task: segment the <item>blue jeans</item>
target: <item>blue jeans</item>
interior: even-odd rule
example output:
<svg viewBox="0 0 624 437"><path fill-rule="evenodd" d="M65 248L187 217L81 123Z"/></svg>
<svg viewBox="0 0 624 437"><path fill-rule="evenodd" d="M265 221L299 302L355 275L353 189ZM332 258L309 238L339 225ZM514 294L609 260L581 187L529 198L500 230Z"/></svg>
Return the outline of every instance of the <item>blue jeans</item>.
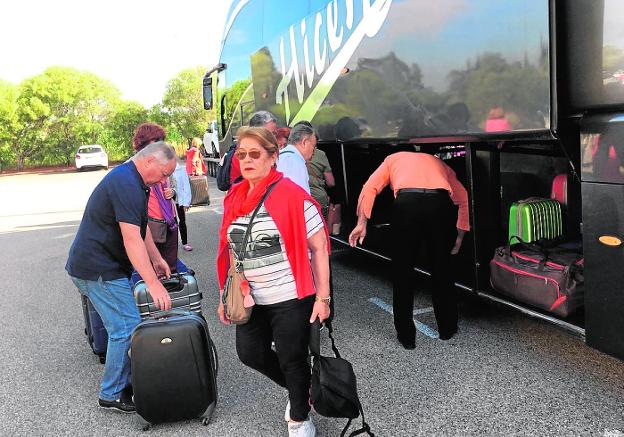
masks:
<svg viewBox="0 0 624 437"><path fill-rule="evenodd" d="M104 400L111 401L119 399L124 388L130 384L130 360L128 354L131 336L135 328L141 321L128 278L105 281L100 278L96 281L82 279L71 277L72 280L82 294L88 297L99 314L108 333L108 347L103 378L101 383L100 398Z"/></svg>

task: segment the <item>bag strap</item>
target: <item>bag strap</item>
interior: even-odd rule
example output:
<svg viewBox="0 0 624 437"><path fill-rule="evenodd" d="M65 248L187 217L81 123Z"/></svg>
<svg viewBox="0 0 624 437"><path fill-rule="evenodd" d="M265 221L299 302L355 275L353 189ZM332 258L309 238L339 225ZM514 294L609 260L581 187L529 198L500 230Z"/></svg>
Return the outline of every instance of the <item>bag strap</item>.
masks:
<svg viewBox="0 0 624 437"><path fill-rule="evenodd" d="M317 318L311 326L310 331L309 343L309 347L311 354L315 357L320 357L320 336L321 324ZM334 336L332 335L333 331L332 327L330 323L325 323L325 327L327 328L328 334L332 344L332 349L336 358L342 358L335 344Z"/></svg>
<svg viewBox="0 0 624 437"><path fill-rule="evenodd" d="M353 437L362 434L366 433L369 437L375 437L364 417L364 413L360 403L359 405L359 409L362 419L362 427L358 429L351 432L348 437ZM352 419L348 419L347 423L341 432L340 437L345 437L346 433L352 422Z"/></svg>
<svg viewBox="0 0 624 437"><path fill-rule="evenodd" d="M315 357L320 357L320 332L321 324L318 319L311 325L309 345L311 354ZM365 420L363 409L359 399L348 399L353 403L357 404L362 418L362 427L350 433L348 437L351 437L366 433L371 437L375 435L371 432L370 427ZM333 335L333 329L331 323L325 323L328 334L332 344L332 349L336 357L337 358L341 358L340 354L335 344L335 341ZM353 420L350 418L339 436L344 437Z"/></svg>
<svg viewBox="0 0 624 437"><path fill-rule="evenodd" d="M244 236L240 251L235 261L237 262L241 262L241 265L236 266L242 268L242 261L246 255L247 243L249 239L254 220L259 210L270 193L277 183L278 183L283 179L281 178L275 182L268 186L266 190L258 204L254 210L252 214Z"/></svg>

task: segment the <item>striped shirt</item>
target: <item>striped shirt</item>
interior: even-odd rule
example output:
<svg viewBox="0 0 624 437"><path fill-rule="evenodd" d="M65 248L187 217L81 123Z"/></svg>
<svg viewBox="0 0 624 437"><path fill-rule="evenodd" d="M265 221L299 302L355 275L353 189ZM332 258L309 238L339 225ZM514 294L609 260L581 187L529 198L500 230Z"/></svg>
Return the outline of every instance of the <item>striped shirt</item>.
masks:
<svg viewBox="0 0 624 437"><path fill-rule="evenodd" d="M252 225L252 230L247 243L247 249L243 263L244 274L249 282L252 293L256 303L262 305L269 305L297 298L297 290L293 274L288 259L284 242L275 223L263 205L259 210ZM228 244L237 256L240 251L243 239L251 217L251 213L245 216L237 217L228 228ZM312 202L305 200L304 205L304 213L306 222L307 238L309 238L317 232L323 229L323 221L317 209Z"/></svg>

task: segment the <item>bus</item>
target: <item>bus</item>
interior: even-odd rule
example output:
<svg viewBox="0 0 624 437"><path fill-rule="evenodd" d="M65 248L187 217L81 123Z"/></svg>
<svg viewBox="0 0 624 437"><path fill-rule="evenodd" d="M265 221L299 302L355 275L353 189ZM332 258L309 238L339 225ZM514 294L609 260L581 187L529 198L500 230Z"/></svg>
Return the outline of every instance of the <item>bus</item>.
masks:
<svg viewBox="0 0 624 437"><path fill-rule="evenodd" d="M435 2L420 0L233 0L223 32L219 63L204 76L204 106L215 110L220 152L228 150L240 126L247 124L253 111L270 110L284 127L307 119L318 129L319 147L327 153L337 182L337 195L342 206L342 233L332 237L343 244L356 221L355 209L362 184L387 155L404 150L429 152L443 159L456 173L469 193L471 229L458 256L457 288L555 324L581 336L588 345L624 360L624 163L624 34L620 31L624 18L624 3L619 0L439 0ZM508 243L509 209L515 201L532 197L550 198L553 180L558 177L566 187L562 219L566 241L576 241L584 256L583 303L578 311L563 317L504 295L490 284L490 262L496 249ZM386 189L376 200L365 244L357 249L389 260L390 189ZM415 269L428 275L425 255Z"/></svg>

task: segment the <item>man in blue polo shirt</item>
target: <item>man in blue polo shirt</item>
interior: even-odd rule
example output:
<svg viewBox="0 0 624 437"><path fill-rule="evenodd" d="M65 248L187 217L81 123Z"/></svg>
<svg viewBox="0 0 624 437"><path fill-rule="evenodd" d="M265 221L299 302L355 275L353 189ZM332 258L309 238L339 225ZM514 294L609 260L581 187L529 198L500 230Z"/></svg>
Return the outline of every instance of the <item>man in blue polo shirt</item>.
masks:
<svg viewBox="0 0 624 437"><path fill-rule="evenodd" d="M317 136L315 130L309 122L305 121L301 121L294 125L291 131L288 141L288 145L280 150L279 157L277 164L277 170L283 173L283 174L305 190L310 195L309 176L306 164L311 158L317 143Z"/></svg>
<svg viewBox="0 0 624 437"><path fill-rule="evenodd" d="M171 300L166 290L160 282L157 275L170 276L170 268L158 251L147 228L147 204L150 186L170 176L176 167L175 151L165 142L157 142L149 145L138 153L130 160L112 170L95 188L89 199L78 231L69 253L69 257L65 267L80 292L88 297L101 317L109 337L106 361L98 403L102 407L129 413L136 411L131 397L126 388L130 383L130 361L128 355L131 334L141 320L135 303L129 279L134 267L146 282L150 295L160 309L167 310L171 308Z"/></svg>

